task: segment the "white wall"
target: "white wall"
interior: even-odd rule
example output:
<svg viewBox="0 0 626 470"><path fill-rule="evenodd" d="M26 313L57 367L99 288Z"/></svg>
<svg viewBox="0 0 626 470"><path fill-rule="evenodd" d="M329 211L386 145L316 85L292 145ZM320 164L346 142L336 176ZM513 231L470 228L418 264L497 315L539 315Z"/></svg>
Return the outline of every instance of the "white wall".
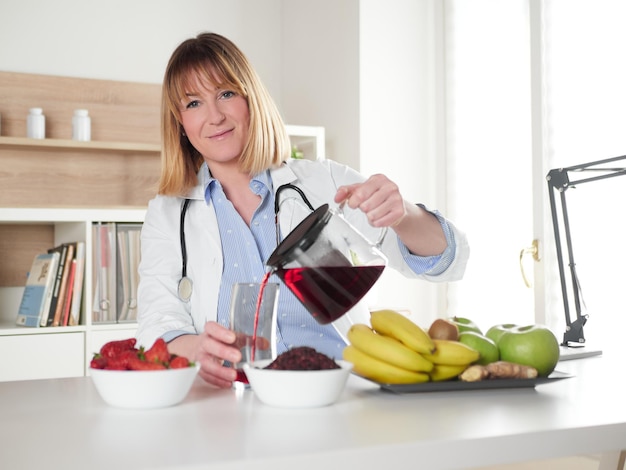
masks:
<svg viewBox="0 0 626 470"><path fill-rule="evenodd" d="M320 125L326 128L326 153L328 157L346 164L356 169L360 169L360 123L359 94L360 90L359 49L359 0L284 0L283 5L283 52L282 95L284 114L288 122L303 125Z"/></svg>
<svg viewBox="0 0 626 470"><path fill-rule="evenodd" d="M184 40L202 31L214 31L225 35L237 43L249 57L276 98L280 99L281 30L281 0L131 0L110 0L95 2L80 0L1 0L0 5L0 69L7 71L154 83L161 83L167 60L176 46Z"/></svg>

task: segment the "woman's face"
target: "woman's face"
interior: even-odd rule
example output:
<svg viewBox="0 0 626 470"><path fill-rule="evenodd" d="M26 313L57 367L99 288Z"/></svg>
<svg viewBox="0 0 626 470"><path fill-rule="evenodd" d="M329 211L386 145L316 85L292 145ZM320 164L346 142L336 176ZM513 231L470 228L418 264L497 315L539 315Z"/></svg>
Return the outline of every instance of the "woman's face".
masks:
<svg viewBox="0 0 626 470"><path fill-rule="evenodd" d="M181 120L185 133L193 146L204 158L210 168L216 168L220 165L236 165L247 140L250 120L248 103L246 99L232 90L216 88L212 83L196 79L191 82L193 89L186 90L186 96L180 104Z"/></svg>

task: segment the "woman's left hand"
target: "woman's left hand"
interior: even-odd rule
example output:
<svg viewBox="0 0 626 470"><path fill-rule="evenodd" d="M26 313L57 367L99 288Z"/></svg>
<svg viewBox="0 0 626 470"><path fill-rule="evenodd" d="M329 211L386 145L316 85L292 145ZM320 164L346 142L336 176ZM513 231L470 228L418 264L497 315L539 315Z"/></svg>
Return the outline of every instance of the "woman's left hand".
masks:
<svg viewBox="0 0 626 470"><path fill-rule="evenodd" d="M382 174L377 174L372 176L362 183L358 183L339 187L334 199L336 203L340 203L345 202L350 208L354 209L358 208L365 213L370 224L375 227L392 227L396 226L403 220L407 213L406 207L397 185Z"/></svg>
<svg viewBox="0 0 626 470"><path fill-rule="evenodd" d="M359 209L365 213L370 224L375 227L391 227L411 253L423 256L429 256L441 254L448 245L440 223L435 216L417 205L408 203L402 198L398 186L381 173L372 176L362 183L353 184L339 187L334 199L338 203L345 202L350 208Z"/></svg>

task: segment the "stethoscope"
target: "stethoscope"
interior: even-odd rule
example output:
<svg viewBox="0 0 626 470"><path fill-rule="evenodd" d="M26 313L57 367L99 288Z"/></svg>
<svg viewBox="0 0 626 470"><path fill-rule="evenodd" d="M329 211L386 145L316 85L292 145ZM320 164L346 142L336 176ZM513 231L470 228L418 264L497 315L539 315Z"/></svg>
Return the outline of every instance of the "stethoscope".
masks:
<svg viewBox="0 0 626 470"><path fill-rule="evenodd" d="M178 283L178 296L180 300L186 303L190 300L193 290L193 281L187 275L187 250L185 234L185 221L186 215L191 199L186 199L182 202L180 217L180 241L182 260L182 276ZM280 186L276 191L275 196L274 207L276 226L276 234L277 246L279 242L278 214L280 209L279 198L279 194L286 189L292 189L296 191L310 210L314 211L313 207L304 193L300 188L290 183L287 183Z"/></svg>

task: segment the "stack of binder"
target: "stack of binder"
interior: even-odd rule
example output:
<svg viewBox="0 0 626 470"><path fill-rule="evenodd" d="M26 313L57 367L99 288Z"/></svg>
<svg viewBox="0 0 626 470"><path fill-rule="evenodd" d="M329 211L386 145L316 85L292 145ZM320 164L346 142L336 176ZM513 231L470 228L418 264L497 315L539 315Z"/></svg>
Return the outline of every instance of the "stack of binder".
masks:
<svg viewBox="0 0 626 470"><path fill-rule="evenodd" d="M140 239L141 223L130 223L126 224L110 222L94 224L93 229L94 290L92 312L93 312L92 323L99 323L134 322L137 318L137 292L139 280L138 269L140 257Z"/></svg>

